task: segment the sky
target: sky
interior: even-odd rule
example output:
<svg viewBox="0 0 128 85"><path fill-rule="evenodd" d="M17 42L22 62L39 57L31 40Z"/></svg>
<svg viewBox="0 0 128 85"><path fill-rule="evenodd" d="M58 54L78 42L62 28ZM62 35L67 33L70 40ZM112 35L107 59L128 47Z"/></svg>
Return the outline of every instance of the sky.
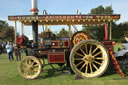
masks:
<svg viewBox="0 0 128 85"><path fill-rule="evenodd" d="M38 5L39 13L37 14L41 15L42 14L44 9L47 10L48 13L53 14L76 14L78 9L79 9L82 14L88 14L92 8L95 8L99 6L100 5L104 6L102 7L110 6L111 4L113 11L114 9L114 14L121 14L121 19L116 23L122 23L128 21L128 0L36 0L38 1ZM4 20L8 22L10 24L8 25L14 26L14 22L10 21L8 21L8 16L11 15L31 15L31 11L30 13L31 7L31 0L0 0L0 10L1 8L0 16L0 20ZM32 37L32 33L31 28L32 27L24 26L24 31L25 35L26 35L30 37ZM52 30L52 31L56 32L54 31L59 31L61 27L62 29L63 27L67 29L67 26L51 26L51 29L57 28L55 29L57 30ZM18 32L21 33L20 27L21 27L20 23L17 24L18 30ZM43 28L39 27L39 33L43 30L41 29ZM76 26L80 29L81 29L81 26Z"/></svg>

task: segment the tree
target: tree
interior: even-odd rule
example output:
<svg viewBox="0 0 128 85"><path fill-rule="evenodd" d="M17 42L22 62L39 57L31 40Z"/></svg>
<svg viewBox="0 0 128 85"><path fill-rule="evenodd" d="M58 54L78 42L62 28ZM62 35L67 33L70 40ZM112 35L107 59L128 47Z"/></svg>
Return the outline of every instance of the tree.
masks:
<svg viewBox="0 0 128 85"><path fill-rule="evenodd" d="M49 34L48 32L42 32L38 35L39 37L40 38L48 38ZM50 32L50 36L51 38L55 38L55 34L52 32Z"/></svg>
<svg viewBox="0 0 128 85"><path fill-rule="evenodd" d="M89 14L104 14L105 9L104 8L101 4L100 6L99 6L96 8L91 9L91 13Z"/></svg>
<svg viewBox="0 0 128 85"><path fill-rule="evenodd" d="M104 38L104 34L105 36L104 32L104 28L103 30L104 26L91 27L89 26L83 26L83 29L82 30L89 34L89 36L93 39L99 40L103 40Z"/></svg>
<svg viewBox="0 0 128 85"><path fill-rule="evenodd" d="M82 30L89 34L93 39L99 40L103 40L104 38L104 26L91 27L89 26L83 26L83 29ZM99 6L96 8L91 9L91 12L88 14L113 14L113 11L112 6L108 6L104 8L101 4L100 6Z"/></svg>
<svg viewBox="0 0 128 85"><path fill-rule="evenodd" d="M122 42L124 40L124 36L128 36L128 22L123 22L125 23L121 23L116 26L114 26L112 31L113 33L112 32L113 36L113 39L119 42ZM117 28L114 28L115 27Z"/></svg>
<svg viewBox="0 0 128 85"><path fill-rule="evenodd" d="M105 9L104 14L113 14L114 10L113 12L112 6L107 6Z"/></svg>
<svg viewBox="0 0 128 85"><path fill-rule="evenodd" d="M65 30L65 28L62 28L62 30L60 30L59 32L55 32L55 34L53 32L51 32L51 37L55 37L56 36L56 37L69 37L69 32L67 30ZM42 32L39 34L39 38L46 38L46 35L47 35L46 33L48 32ZM56 34L56 35L55 35Z"/></svg>
<svg viewBox="0 0 128 85"><path fill-rule="evenodd" d="M8 27L8 23L7 23L4 21L0 20L0 32L4 27Z"/></svg>
<svg viewBox="0 0 128 85"><path fill-rule="evenodd" d="M113 14L113 11L112 6L108 6L104 8L101 4L100 6L99 6L96 8L91 9L91 13L89 14Z"/></svg>
<svg viewBox="0 0 128 85"><path fill-rule="evenodd" d="M56 34L58 38L59 37L69 37L69 33L66 29L65 31L65 28L62 28L62 30L60 30L60 32Z"/></svg>
<svg viewBox="0 0 128 85"><path fill-rule="evenodd" d="M14 41L14 31L13 27L7 25L9 24L4 21L0 20L0 37L1 41L9 41L7 40L11 41Z"/></svg>
<svg viewBox="0 0 128 85"><path fill-rule="evenodd" d="M46 36L46 32L42 32L38 35L39 37L40 38L45 38Z"/></svg>

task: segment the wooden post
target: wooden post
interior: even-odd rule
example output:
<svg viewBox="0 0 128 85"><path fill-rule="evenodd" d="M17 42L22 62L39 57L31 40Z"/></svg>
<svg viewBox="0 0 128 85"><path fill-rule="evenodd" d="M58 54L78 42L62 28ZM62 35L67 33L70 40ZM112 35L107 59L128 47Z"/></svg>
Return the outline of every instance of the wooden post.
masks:
<svg viewBox="0 0 128 85"><path fill-rule="evenodd" d="M15 33L15 43L16 45L16 41L17 33L17 22L15 20L15 29L14 27Z"/></svg>
<svg viewBox="0 0 128 85"><path fill-rule="evenodd" d="M47 33L48 31L48 25L46 25L45 30Z"/></svg>
<svg viewBox="0 0 128 85"><path fill-rule="evenodd" d="M71 25L68 25L69 31L69 35L70 41L72 36Z"/></svg>
<svg viewBox="0 0 128 85"><path fill-rule="evenodd" d="M24 26L22 22L21 25L21 32L23 36L23 28Z"/></svg>
<svg viewBox="0 0 128 85"><path fill-rule="evenodd" d="M45 29L44 31L44 25L42 25L43 31L44 33Z"/></svg>
<svg viewBox="0 0 128 85"><path fill-rule="evenodd" d="M51 26L50 24L49 29L51 32Z"/></svg>
<svg viewBox="0 0 128 85"><path fill-rule="evenodd" d="M110 21L110 31L109 40L112 40L112 21Z"/></svg>
<svg viewBox="0 0 128 85"><path fill-rule="evenodd" d="M107 24L107 40L109 40L109 32L108 21Z"/></svg>

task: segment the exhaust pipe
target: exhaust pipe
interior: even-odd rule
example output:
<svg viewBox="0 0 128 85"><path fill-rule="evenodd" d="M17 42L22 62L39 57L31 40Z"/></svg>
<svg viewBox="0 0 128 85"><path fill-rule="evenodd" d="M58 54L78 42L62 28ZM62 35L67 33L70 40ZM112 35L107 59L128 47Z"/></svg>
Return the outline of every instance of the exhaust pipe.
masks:
<svg viewBox="0 0 128 85"><path fill-rule="evenodd" d="M32 15L37 15L39 10L38 9L37 4L37 0L31 0L31 4L32 8L31 11Z"/></svg>
<svg viewBox="0 0 128 85"><path fill-rule="evenodd" d="M38 46L38 21L34 22L36 21L32 21L32 27L33 39L34 47ZM31 0L32 7L31 11L32 15L38 15L38 9L37 4L37 0Z"/></svg>

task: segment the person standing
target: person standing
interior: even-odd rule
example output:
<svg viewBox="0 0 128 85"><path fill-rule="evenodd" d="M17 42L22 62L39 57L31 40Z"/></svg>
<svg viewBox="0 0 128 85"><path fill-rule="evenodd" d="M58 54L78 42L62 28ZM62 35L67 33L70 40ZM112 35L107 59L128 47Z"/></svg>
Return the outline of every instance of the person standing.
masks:
<svg viewBox="0 0 128 85"><path fill-rule="evenodd" d="M2 45L0 43L0 55L2 52Z"/></svg>
<svg viewBox="0 0 128 85"><path fill-rule="evenodd" d="M11 63L11 60L14 60L13 55L13 46L8 40L6 47L8 55L8 58Z"/></svg>
<svg viewBox="0 0 128 85"><path fill-rule="evenodd" d="M21 56L20 49L18 46L14 46L14 49L17 62L19 60L21 60Z"/></svg>

